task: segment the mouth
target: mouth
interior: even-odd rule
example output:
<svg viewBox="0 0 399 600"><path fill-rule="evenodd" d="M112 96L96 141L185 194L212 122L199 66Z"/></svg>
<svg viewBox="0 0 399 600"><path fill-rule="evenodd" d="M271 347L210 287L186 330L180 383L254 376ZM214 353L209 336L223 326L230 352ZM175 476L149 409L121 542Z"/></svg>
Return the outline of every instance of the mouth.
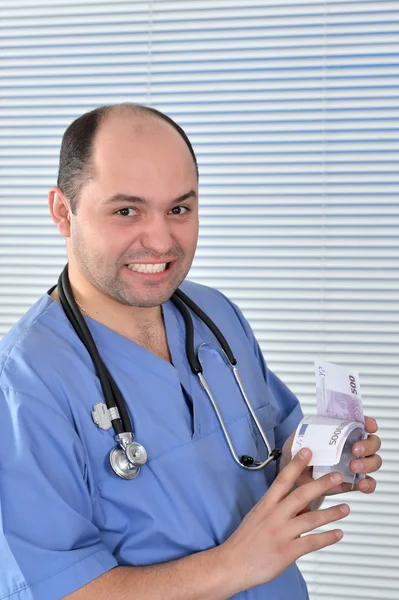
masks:
<svg viewBox="0 0 399 600"><path fill-rule="evenodd" d="M138 282L161 283L169 280L171 276L173 276L174 267L176 264L176 259L168 262L150 263L133 263L125 264L125 268L129 271L128 275L131 281L137 284Z"/></svg>
<svg viewBox="0 0 399 600"><path fill-rule="evenodd" d="M159 273L163 272L169 268L170 262L164 263L134 263L125 265L129 270L140 273L152 274Z"/></svg>

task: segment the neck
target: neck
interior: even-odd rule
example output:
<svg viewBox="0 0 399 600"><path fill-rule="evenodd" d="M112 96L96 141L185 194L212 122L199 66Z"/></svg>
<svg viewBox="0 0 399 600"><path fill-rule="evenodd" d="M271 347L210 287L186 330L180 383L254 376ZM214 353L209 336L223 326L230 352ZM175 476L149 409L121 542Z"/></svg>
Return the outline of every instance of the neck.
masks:
<svg viewBox="0 0 399 600"><path fill-rule="evenodd" d="M118 301L102 292L81 275L77 270L69 267L69 279L73 295L83 315L91 318L110 328L124 336L136 341L144 325L163 326L162 311L161 306L149 307L141 307L129 306ZM57 288L50 294L54 300L59 301L58 291Z"/></svg>

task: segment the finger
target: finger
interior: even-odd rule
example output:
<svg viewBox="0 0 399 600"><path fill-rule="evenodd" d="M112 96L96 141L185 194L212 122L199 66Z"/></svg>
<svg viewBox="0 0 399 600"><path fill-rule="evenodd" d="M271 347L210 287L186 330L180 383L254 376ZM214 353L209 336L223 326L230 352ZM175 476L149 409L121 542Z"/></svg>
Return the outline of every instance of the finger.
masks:
<svg viewBox="0 0 399 600"><path fill-rule="evenodd" d="M310 450L306 448L302 448L295 456L279 473L267 492L264 497L268 504L271 503L278 503L289 494L298 478L307 466L312 454Z"/></svg>
<svg viewBox="0 0 399 600"><path fill-rule="evenodd" d="M345 493L356 490L357 489L356 485L354 486L350 483L343 483L340 485L335 487L330 490L329 491L327 495L329 496L333 496L339 494Z"/></svg>
<svg viewBox="0 0 399 600"><path fill-rule="evenodd" d="M281 510L284 518L290 518L302 510L313 500L325 495L336 486L341 484L343 479L341 473L333 472L318 479L294 489L281 504Z"/></svg>
<svg viewBox="0 0 399 600"><path fill-rule="evenodd" d="M360 473L365 474L374 472L380 469L382 462L382 458L377 454L374 455L367 458L352 460L350 463L350 468L353 473Z"/></svg>
<svg viewBox="0 0 399 600"><path fill-rule="evenodd" d="M369 435L367 439L360 442L356 442L352 448L352 452L354 456L359 457L367 456L371 456L379 450L381 446L381 440L378 436L374 435Z"/></svg>
<svg viewBox="0 0 399 600"><path fill-rule="evenodd" d="M365 479L360 480L357 486L358 491L359 491L366 494L370 494L374 492L376 488L377 484L376 480L374 478L370 477L366 477Z"/></svg>
<svg viewBox="0 0 399 600"><path fill-rule="evenodd" d="M376 433L376 432L378 429L378 425L375 419L366 416L365 419L365 424L366 432L369 433Z"/></svg>
<svg viewBox="0 0 399 600"><path fill-rule="evenodd" d="M299 538L293 542L293 547L296 557L295 561L300 557L323 548L334 544L341 540L343 536L342 530L338 529L330 531L316 534L309 534Z"/></svg>
<svg viewBox="0 0 399 600"><path fill-rule="evenodd" d="M307 466L297 479L295 485L297 487L299 487L305 484L313 481L313 467L309 466Z"/></svg>
<svg viewBox="0 0 399 600"><path fill-rule="evenodd" d="M344 518L350 514L350 507L346 504L340 504L342 505L335 506L325 509L310 512L297 517L291 521L293 525L292 533L297 537L303 534L330 523Z"/></svg>
<svg viewBox="0 0 399 600"><path fill-rule="evenodd" d="M332 496L338 494L346 493L354 491L358 491L369 494L374 492L377 484L375 479L371 477L366 477L353 486L349 483L342 483L342 485L333 488L328 492L328 496Z"/></svg>

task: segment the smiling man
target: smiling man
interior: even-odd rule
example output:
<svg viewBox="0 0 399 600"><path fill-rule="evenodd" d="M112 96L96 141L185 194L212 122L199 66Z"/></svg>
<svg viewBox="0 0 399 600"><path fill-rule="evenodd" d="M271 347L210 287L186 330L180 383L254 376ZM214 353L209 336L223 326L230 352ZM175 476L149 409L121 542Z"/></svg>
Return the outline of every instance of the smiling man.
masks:
<svg viewBox="0 0 399 600"><path fill-rule="evenodd" d="M198 233L198 176L196 164L184 138L168 121L149 111L127 105L116 109L107 108L80 118L87 123L72 124L65 136L61 151L58 186L51 189L49 198L51 214L60 231L67 239L70 279L75 289L76 298L86 312L121 334L140 343L145 339L151 350L164 357L169 354L159 306L168 299L185 278L190 268L196 248ZM93 147L88 142L85 146L73 137L75 128L85 126L87 131L98 129Z"/></svg>
<svg viewBox="0 0 399 600"><path fill-rule="evenodd" d="M306 449L290 461L291 437L302 415L297 399L267 367L251 330L238 308L218 291L185 280L195 253L198 234L198 170L194 152L183 130L168 117L148 107L129 104L98 108L76 119L67 130L62 141L58 182L49 192L49 207L54 222L66 240L69 278L72 294L105 364L119 388L132 421L135 437L147 450L148 460L134 480L122 479L111 467L109 456L116 444L113 429L92 418L93 406L104 401L99 379L89 354L64 312L57 286L45 293L0 343L0 598L18 600L55 600L66 597L76 600L104 600L121 595L128 600L272 600L307 600L306 586L294 562L301 556L339 541L343 533L338 529L301 537L305 533L345 517L350 512L346 503L318 511L323 495L345 492L339 473L313 481ZM178 286L218 325L235 355L245 389L272 447L282 448L282 461L254 471L234 461L217 417L186 356L186 322L171 298ZM193 313L194 345L238 455L246 455L263 462L268 455L213 332ZM375 420L367 419L368 437L357 450L351 465L354 472L371 473L381 466ZM361 492L372 493L376 481L368 476L358 484Z"/></svg>

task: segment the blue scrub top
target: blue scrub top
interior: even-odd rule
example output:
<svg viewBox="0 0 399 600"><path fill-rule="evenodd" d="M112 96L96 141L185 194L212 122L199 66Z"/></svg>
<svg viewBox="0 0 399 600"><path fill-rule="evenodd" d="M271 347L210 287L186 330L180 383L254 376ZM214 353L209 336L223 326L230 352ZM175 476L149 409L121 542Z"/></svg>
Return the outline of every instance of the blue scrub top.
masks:
<svg viewBox="0 0 399 600"><path fill-rule="evenodd" d="M93 423L91 412L95 403L103 401L100 384L89 356L60 307L47 293L34 305L0 343L0 600L57 600L69 594L117 565L146 565L172 560L216 546L226 540L272 483L276 472L275 462L260 472L249 472L238 466L233 460L209 400L190 368L185 353L185 329L182 317L170 301L163 304L166 329L173 365L96 321L86 318L100 354L120 389L131 416L136 439L148 449L148 461L137 478L128 482L117 477L109 466L109 452L115 445L113 430L103 431ZM223 333L235 354L244 386L273 447L281 447L303 417L297 400L284 384L267 369L253 333L237 307L216 290L186 281L181 288L213 319ZM203 344L200 355L205 376L215 396L238 453L265 459L265 449L212 332L194 316L195 345ZM295 564L270 583L233 596L238 600L307 600L306 584Z"/></svg>

